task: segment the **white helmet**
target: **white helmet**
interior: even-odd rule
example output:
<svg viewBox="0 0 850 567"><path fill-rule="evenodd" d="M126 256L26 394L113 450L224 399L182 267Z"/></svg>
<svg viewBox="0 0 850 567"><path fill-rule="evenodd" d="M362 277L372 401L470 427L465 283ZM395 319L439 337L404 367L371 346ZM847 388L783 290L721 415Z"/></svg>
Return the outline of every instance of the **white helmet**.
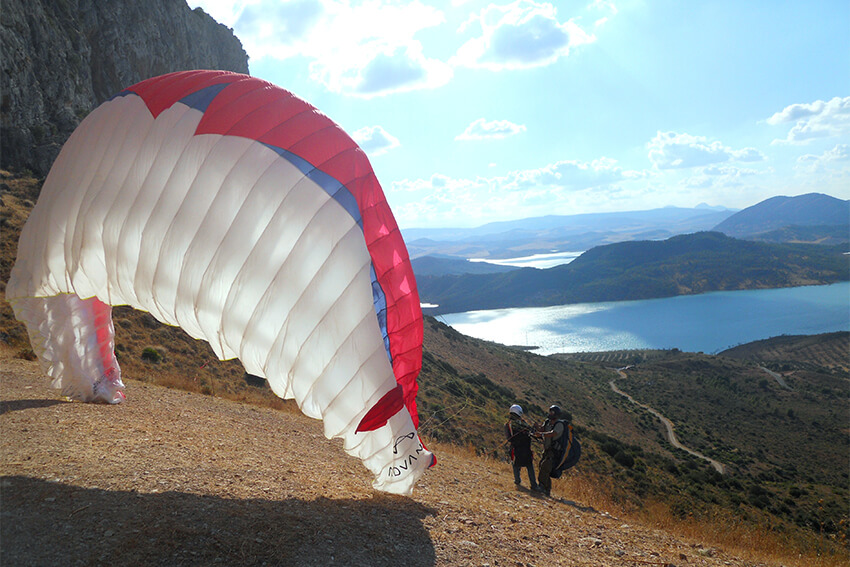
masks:
<svg viewBox="0 0 850 567"><path fill-rule="evenodd" d="M523 411L520 405L515 404L510 407L510 408L509 412L516 415L521 417L523 415Z"/></svg>

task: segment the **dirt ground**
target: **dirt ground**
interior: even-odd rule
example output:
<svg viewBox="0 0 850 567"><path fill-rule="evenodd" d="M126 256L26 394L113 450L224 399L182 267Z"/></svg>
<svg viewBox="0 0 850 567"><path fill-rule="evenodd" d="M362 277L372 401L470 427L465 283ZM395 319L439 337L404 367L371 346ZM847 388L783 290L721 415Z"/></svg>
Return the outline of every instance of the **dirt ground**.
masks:
<svg viewBox="0 0 850 567"><path fill-rule="evenodd" d="M576 566L623 567L645 565L706 566L755 566L726 552L627 522L566 497L569 480L557 482L551 499L515 487L508 464L484 460L452 447L433 447L440 461L417 485L413 498L390 496L372 490L369 472L355 459L344 454L338 441L324 439L319 422L297 414L262 408L127 380L127 402L114 406L68 402L49 389L37 363L0 355L0 566L152 565L537 566Z"/></svg>

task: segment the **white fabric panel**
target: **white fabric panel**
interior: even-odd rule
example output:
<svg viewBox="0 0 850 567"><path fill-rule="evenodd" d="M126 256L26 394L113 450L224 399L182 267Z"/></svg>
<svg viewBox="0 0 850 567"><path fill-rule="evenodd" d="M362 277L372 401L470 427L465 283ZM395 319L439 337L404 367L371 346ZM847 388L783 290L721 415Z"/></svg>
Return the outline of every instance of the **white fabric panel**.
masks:
<svg viewBox="0 0 850 567"><path fill-rule="evenodd" d="M299 239L305 234L312 218L331 199L325 192L319 189L309 180L302 177L288 192L263 233L243 263L233 283L225 289L225 307L216 311L226 313L229 320L240 319L234 326L234 332L244 328L242 335L242 344L251 344L253 349L262 354L264 361L261 366L276 369L269 376L270 383L278 395L289 398L294 397L287 390L288 381L285 377L289 370L276 362L281 346L279 337L286 336L288 326L299 323L286 316L298 297L284 289L276 290L274 286L286 284L293 289L303 289L299 282L307 271L288 260ZM213 287L204 285L198 303L200 309L211 303ZM258 324L264 313L269 315L267 325Z"/></svg>
<svg viewBox="0 0 850 567"><path fill-rule="evenodd" d="M277 395L295 398L305 415L323 419L326 436L343 437L346 451L360 458L376 476L375 488L406 495L432 459L421 447L406 408L377 431L354 433L362 418L396 383L372 304L371 259L359 227L347 211L294 166L257 141L220 135L193 135L202 113L177 103L153 120L139 97L127 96L107 102L84 121L60 154L21 237L18 259L6 291L18 317L25 321L42 363L65 394L88 400L98 397L94 384L103 382L101 354L94 337L90 300L78 299L95 296L109 305L126 304L149 312L162 322L179 325L194 337L207 340L220 358L240 357L247 371L267 378ZM406 455L392 449L400 437Z"/></svg>
<svg viewBox="0 0 850 567"><path fill-rule="evenodd" d="M147 133L153 123L144 109L136 109L126 115L127 122L126 131L135 135L123 135L116 145L118 151L107 171L101 171L93 180L81 203L78 216L79 228L75 231L73 247L75 259L79 262L69 268L73 276L73 286L77 293L84 297L95 295L102 297L110 297L104 251L104 223L110 208L127 180L136 158L139 154ZM104 159L104 166L110 163Z"/></svg>
<svg viewBox="0 0 850 567"><path fill-rule="evenodd" d="M187 256L205 258L198 263L207 265L206 270L189 269L185 263L180 278L179 295L195 297L193 303L197 303L200 292L209 297L218 297L218 304L222 314L221 325L225 332L220 338L229 350L237 351L240 359L249 372L260 375L268 355L268 349L274 340L274 336L261 341L244 340L247 326L256 304L263 290L256 290L257 277L251 275L249 266L261 266L268 260L252 254L260 239L264 237L273 241L275 237L271 224L280 213L285 199L302 174L288 162L279 158L276 153L264 148L260 153L272 156L271 166L264 171L247 196L229 226L227 235L215 249L204 249L203 243L196 240ZM235 292L232 303L227 304L231 291ZM234 262L232 258L243 258L244 262Z"/></svg>
<svg viewBox="0 0 850 567"><path fill-rule="evenodd" d="M137 296L138 305L161 321L174 325L173 307L158 303L158 290L153 289L153 278L161 261L164 270L175 269L173 258L160 256L166 233L171 227L182 222L192 224L193 220L214 196L218 185L205 192L204 184L218 181L199 176L199 167L215 150L217 137L198 137L193 135L201 116L201 112L189 110L175 125L171 136L164 141L164 146L158 155L147 181L140 192L128 216L128 221L122 229L119 244L119 254L122 258L131 256L135 261L128 264L126 270L134 275L132 286ZM158 172L156 182L151 181L154 172ZM187 237L185 232L175 238L182 239ZM183 105L174 105L172 109ZM180 216L183 211L189 212Z"/></svg>
<svg viewBox="0 0 850 567"><path fill-rule="evenodd" d="M109 288L113 304L124 303L134 305L139 304L133 282L138 258L130 259L121 251L125 243L122 233L128 217L137 210L136 202L140 194L161 192L176 160L181 155L174 149L179 147L179 143L167 143L170 139L183 138L183 143L190 136L200 118L200 114L182 105L176 105L161 114L148 129L138 154L133 159L129 175L119 190L104 219L103 238L108 273L110 277ZM151 120L147 109L137 97L128 97L127 105L140 106L138 112L143 113Z"/></svg>
<svg viewBox="0 0 850 567"><path fill-rule="evenodd" d="M387 380L376 388L373 384L362 378L382 374L387 359L382 349L376 348L369 354L365 350L376 345L364 345L360 340L361 334L352 335L350 347L341 349L338 356L332 360L327 372L327 376L322 376L312 394L323 404L324 412L323 422L325 433L328 437L340 437L347 429L354 430L368 410L388 391L395 388L396 384ZM345 378L346 374L352 376L356 379ZM330 389L337 388L336 396ZM364 322L366 327L370 327L369 322Z"/></svg>
<svg viewBox="0 0 850 567"><path fill-rule="evenodd" d="M375 476L373 487L379 490L395 494L410 495L413 485L432 463L433 455L423 447L417 434L410 415L405 408L390 418L386 426L371 432L353 434L353 429L348 430L343 437L346 452L359 458Z"/></svg>

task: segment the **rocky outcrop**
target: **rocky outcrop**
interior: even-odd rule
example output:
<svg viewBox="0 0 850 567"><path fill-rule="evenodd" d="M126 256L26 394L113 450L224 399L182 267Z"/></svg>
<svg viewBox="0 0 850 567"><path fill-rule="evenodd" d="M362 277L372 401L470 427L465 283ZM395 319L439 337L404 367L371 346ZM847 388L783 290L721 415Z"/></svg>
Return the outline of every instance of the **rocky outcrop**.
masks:
<svg viewBox="0 0 850 567"><path fill-rule="evenodd" d="M0 55L3 67L0 106L0 165L6 169L28 169L40 177L46 174L64 142L84 117L100 103L134 83L159 74L188 69L222 69L248 73L247 55L232 30L218 23L200 9L191 10L184 0L4 0L0 23Z"/></svg>

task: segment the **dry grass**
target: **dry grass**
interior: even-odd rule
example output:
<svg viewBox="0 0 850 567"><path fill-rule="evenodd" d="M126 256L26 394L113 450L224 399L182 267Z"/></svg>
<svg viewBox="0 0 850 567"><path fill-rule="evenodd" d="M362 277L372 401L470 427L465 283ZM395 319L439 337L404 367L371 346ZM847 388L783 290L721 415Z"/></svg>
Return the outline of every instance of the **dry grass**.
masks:
<svg viewBox="0 0 850 567"><path fill-rule="evenodd" d="M639 501L614 497L617 491L610 479L579 467L553 483L554 489L558 491L561 501L581 510L590 511L613 517L630 525L640 525L688 542L707 553L717 549L732 554L748 564L817 567L846 567L850 562L850 553L846 547L824 534L807 534L798 530L785 531L766 520L760 524L744 521L732 514L715 508L709 516L679 518L666 503L650 499ZM475 447L469 446L464 448L448 444L433 444L438 453L457 455L469 460L482 462L485 468L510 468L503 461L481 456Z"/></svg>
<svg viewBox="0 0 850 567"><path fill-rule="evenodd" d="M293 412L260 408L207 395L189 393L128 379L128 401L118 406L66 403L46 390L37 363L11 358L15 352L7 348L0 352L0 464L4 563L46 565L60 561L187 565L225 564L382 565L581 565L611 567L645 564L664 565L837 567L846 564L847 555L817 556L815 547L802 556L779 541L751 532L718 532L723 522L673 522L663 508L647 503L641 508L612 501L605 483L580 467L555 483L552 499L515 489L507 463L475 455L475 448L429 442L440 462L420 481L412 498L386 497L371 490L366 469L342 452L338 442L323 439L320 423Z"/></svg>
<svg viewBox="0 0 850 567"><path fill-rule="evenodd" d="M128 379L128 400L119 406L67 403L44 389L37 363L7 357L0 359L0 476L4 564L51 565L55 564L282 565L546 565L619 567L635 563L704 565L708 567L776 565L745 560L735 553L629 521L582 501L571 492L572 478L558 484L549 500L514 488L508 465L478 457L468 449L432 443L439 464L424 476L411 499L374 493L367 470L342 452L338 442L323 439L319 422L299 415L161 387Z"/></svg>

